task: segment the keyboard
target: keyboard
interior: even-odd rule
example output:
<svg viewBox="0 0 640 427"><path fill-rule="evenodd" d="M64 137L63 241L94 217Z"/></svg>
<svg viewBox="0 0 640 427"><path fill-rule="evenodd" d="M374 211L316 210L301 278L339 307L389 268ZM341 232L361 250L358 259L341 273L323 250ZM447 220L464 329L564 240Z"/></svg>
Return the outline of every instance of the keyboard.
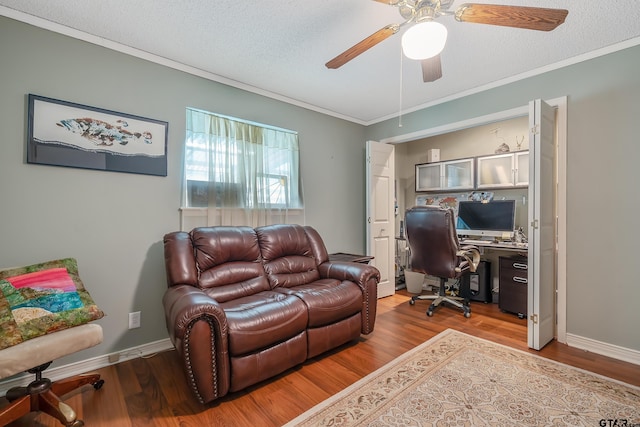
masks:
<svg viewBox="0 0 640 427"><path fill-rule="evenodd" d="M494 244L494 242L489 240L479 240L469 239L465 239L460 242L462 244L479 245L483 245Z"/></svg>
<svg viewBox="0 0 640 427"><path fill-rule="evenodd" d="M503 248L515 248L528 249L528 243L506 242L497 242L488 240L465 239L460 241L460 245L467 245L486 246L498 248L502 247Z"/></svg>

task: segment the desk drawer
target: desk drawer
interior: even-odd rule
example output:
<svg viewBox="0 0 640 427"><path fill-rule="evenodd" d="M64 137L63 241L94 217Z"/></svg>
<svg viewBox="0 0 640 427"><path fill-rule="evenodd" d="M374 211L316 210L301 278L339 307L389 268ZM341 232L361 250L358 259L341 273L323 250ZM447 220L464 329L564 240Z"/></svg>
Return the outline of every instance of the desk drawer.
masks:
<svg viewBox="0 0 640 427"><path fill-rule="evenodd" d="M523 257L500 257L499 262L500 266L500 274L511 274L515 277L522 277L527 278L528 274L528 262L527 258Z"/></svg>
<svg viewBox="0 0 640 427"><path fill-rule="evenodd" d="M528 285L528 275L526 270L522 271L523 270L507 269L500 269L499 276L500 284L504 283L502 282L508 283L510 282L515 284Z"/></svg>
<svg viewBox="0 0 640 427"><path fill-rule="evenodd" d="M526 317L527 313L528 283L528 266L526 257L499 257L499 307L501 310L517 314L521 317Z"/></svg>

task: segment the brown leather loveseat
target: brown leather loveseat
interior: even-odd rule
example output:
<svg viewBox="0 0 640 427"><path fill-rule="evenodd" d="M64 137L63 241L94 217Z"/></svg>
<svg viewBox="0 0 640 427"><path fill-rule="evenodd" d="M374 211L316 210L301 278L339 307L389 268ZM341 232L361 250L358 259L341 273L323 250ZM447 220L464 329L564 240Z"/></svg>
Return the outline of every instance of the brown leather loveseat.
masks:
<svg viewBox="0 0 640 427"><path fill-rule="evenodd" d="M292 225L273 225L254 229L249 227L205 227L186 232L173 232L164 236L164 248L168 287L163 300L169 335L184 365L188 381L200 402L206 403L274 376L309 359L373 331L376 313L378 270L369 265L346 262L330 261L324 244L317 231L308 226Z"/></svg>

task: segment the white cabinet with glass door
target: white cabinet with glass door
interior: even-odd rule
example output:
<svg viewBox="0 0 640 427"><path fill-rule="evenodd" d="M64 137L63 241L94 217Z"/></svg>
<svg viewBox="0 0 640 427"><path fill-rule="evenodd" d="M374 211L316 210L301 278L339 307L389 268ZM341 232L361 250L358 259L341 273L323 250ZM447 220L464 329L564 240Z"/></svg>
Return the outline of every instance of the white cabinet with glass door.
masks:
<svg viewBox="0 0 640 427"><path fill-rule="evenodd" d="M415 166L416 170L416 191L469 190L474 188L474 158L463 159L432 163L418 164Z"/></svg>
<svg viewBox="0 0 640 427"><path fill-rule="evenodd" d="M514 155L515 164L514 165L515 169L514 176L514 186L528 186L529 182L529 151L521 151L519 152L515 152Z"/></svg>
<svg viewBox="0 0 640 427"><path fill-rule="evenodd" d="M528 185L529 167L529 151L514 152L496 155L477 157L477 175L476 188L480 189L491 188L523 187Z"/></svg>

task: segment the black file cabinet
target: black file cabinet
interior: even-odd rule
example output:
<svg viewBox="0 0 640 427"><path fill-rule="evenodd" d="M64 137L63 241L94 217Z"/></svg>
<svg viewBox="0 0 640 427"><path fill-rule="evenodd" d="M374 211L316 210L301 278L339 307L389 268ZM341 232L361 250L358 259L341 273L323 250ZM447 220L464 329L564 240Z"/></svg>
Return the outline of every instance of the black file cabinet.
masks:
<svg viewBox="0 0 640 427"><path fill-rule="evenodd" d="M499 308L504 311L517 314L521 318L525 318L527 314L528 282L528 257L518 256L512 257L499 257Z"/></svg>

